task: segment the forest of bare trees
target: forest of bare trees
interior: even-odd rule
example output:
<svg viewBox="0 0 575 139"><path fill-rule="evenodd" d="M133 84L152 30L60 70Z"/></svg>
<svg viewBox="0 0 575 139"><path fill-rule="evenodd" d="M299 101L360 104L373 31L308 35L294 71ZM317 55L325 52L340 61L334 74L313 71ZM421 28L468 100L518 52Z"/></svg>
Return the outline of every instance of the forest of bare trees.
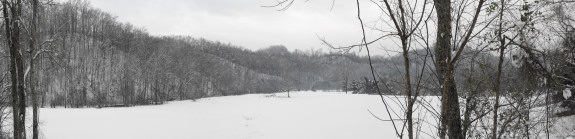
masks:
<svg viewBox="0 0 575 139"><path fill-rule="evenodd" d="M573 75L573 33L575 22L573 15L574 2L559 0L464 0L460 1L442 0L422 0L418 1L400 0L364 1L356 0L358 25L364 32L360 45L333 48L346 51L359 47L370 50L370 47L397 47L404 58L395 63L395 71L403 75L397 79L380 72L391 69L372 68L373 78L379 92L386 90L402 91L396 94L406 97L392 96L402 101L386 101L387 94L380 93L384 104L394 103L402 106L402 114L388 111L383 117L391 119L382 121L394 125L397 138L420 138L421 133L431 137L446 138L549 138L552 120L558 117L573 115ZM362 5L376 5L382 11L376 25L366 24L362 16ZM412 116L419 111L432 111L437 121L436 133L420 130L421 126L426 124L421 117ZM427 95L441 95L441 104L439 109L429 109L433 106L420 97ZM272 7L289 8L296 0L282 0ZM378 38L374 40L366 40L366 28L380 33L369 38ZM395 40L396 44L383 45L376 43L380 40ZM395 88L387 87L391 83L396 83ZM333 47L330 43L323 40L328 46Z"/></svg>
<svg viewBox="0 0 575 139"><path fill-rule="evenodd" d="M353 54L332 53L320 50L290 51L284 46L278 45L255 51L249 50L227 43L183 36L153 36L148 34L145 29L132 26L128 23L120 23L113 15L92 7L88 1L76 0L65 2L57 2L46 0L3 0L4 28L0 29L3 33L1 53L5 56L1 62L2 83L2 110L7 106L13 106L12 112L14 119L14 138L21 139L27 137L23 123L33 122L33 138L38 138L38 107L62 107L73 108L96 107L122 107L140 105L161 104L166 101L196 99L205 97L277 92L293 90L333 90L345 88L353 80L359 80L370 72L366 66L367 58ZM33 121L26 121L26 106L33 107ZM381 56L377 61L382 67L385 60ZM10 136L2 132L2 137ZM347 76L344 83L343 74Z"/></svg>
<svg viewBox="0 0 575 139"><path fill-rule="evenodd" d="M574 7L573 1L508 1L504 0L496 1L475 0L463 1L436 0L432 1L384 1L372 2L381 8L384 17L389 17L387 21L396 29L390 34L382 34L394 36L402 42L405 69L403 79L405 88L402 92L407 98L403 104L406 108L404 124L406 124L408 138L414 138L418 128L414 128L413 105L429 105L424 103L414 104L418 97L419 90L413 95L411 86L432 88L437 85L441 90L441 110L436 110L439 121L438 138L535 138L545 136L549 138L552 118L573 114L573 98L571 94L573 77L571 54L573 27L574 23L573 14L564 12ZM434 52L432 56L422 55L436 60L423 65L435 70L428 70L427 74L437 75L437 79L430 78L439 84L430 86L411 82L410 80L425 80L424 76L410 77L410 49L423 49ZM426 6L434 6L435 18L424 18L430 11ZM434 44L430 45L430 30L436 32ZM397 137L403 138L403 129L397 130ZM532 117L532 111L545 114ZM568 110L555 110L560 105ZM368 44L364 34L364 43L367 48ZM570 97L563 97L566 92ZM545 109L541 113L541 105Z"/></svg>
<svg viewBox="0 0 575 139"><path fill-rule="evenodd" d="M66 2L56 2L49 0L2 0L2 32L0 52L3 56L0 60L0 138L26 139L26 107L32 107L32 138L38 139L38 108L49 107L81 108L126 107L141 105L155 105L174 100L193 100L206 97L303 90L342 90L355 93L378 94L386 107L391 103L402 105L402 115L387 111L385 123L393 124L397 138L421 138L423 133L430 137L455 139L468 138L530 138L549 137L552 119L575 114L575 95L563 96L575 90L575 15L570 11L575 10L575 2L559 0L423 0L417 1L399 0L365 1L356 0L357 16L358 26L363 32L360 44L347 47L335 47L327 40L317 40L333 49L288 50L284 45L276 45L254 51L228 43L184 36L154 36L147 33L146 29L119 22L115 16L91 6L89 1L73 0ZM381 23L390 28L367 25L362 17L362 4L373 4L381 10ZM386 47L398 47L396 55L372 56L380 40L393 40L400 43ZM286 10L297 0L283 0L270 7ZM441 100L439 108L435 109L424 96L439 96ZM431 112L436 121L425 121L416 115L421 111ZM436 131L420 131L422 124L437 123ZM364 48L368 55L363 57L348 51L359 47ZM8 118L12 119L12 136L3 130ZM366 37L366 30L382 31L377 37ZM396 98L394 102L385 102L388 97Z"/></svg>
<svg viewBox="0 0 575 139"><path fill-rule="evenodd" d="M119 105L126 106L152 104L158 104L168 100L178 100L193 99L210 96L233 95L252 93L275 92L288 88L299 90L341 89L340 76L344 72L338 67L347 63L347 67L360 67L367 62L366 58L352 54L330 53L319 50L310 50L289 52L285 46L279 45L255 51L248 50L231 44L197 38L178 36L151 36L144 29L134 27L128 23L121 23L112 15L94 8L86 1L74 1L59 3L48 1L40 1L39 11L35 17L27 9L31 8L27 1L23 1L22 19L27 21L21 28L25 31L20 33L20 44L31 48L20 47L23 70L24 81L34 84L28 86L38 94L38 103L40 107L50 106L79 107L103 107ZM364 66L363 70L351 71L354 77L369 73ZM32 35L29 27L37 28ZM28 21L37 16L36 22ZM383 63L383 58L379 58L379 63ZM291 87L285 87L289 83Z"/></svg>

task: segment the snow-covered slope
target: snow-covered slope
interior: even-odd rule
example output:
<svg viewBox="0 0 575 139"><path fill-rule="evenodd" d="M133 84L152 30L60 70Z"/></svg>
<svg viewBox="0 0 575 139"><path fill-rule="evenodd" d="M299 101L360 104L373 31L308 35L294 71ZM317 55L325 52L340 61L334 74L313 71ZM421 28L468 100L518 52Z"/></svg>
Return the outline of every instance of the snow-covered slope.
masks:
<svg viewBox="0 0 575 139"><path fill-rule="evenodd" d="M48 139L158 139L162 138L169 139L277 139L301 139L305 138L316 139L345 139L356 138L360 139L395 138L395 132L391 123L378 120L367 111L369 110L382 118L387 119L384 107L378 95L354 95L337 92L292 92L289 99L285 93L273 94L258 94L208 98L200 99L196 101L178 101L156 106L143 106L124 108L105 108L101 109L91 108L79 109L49 108L41 109L41 121L42 135Z"/></svg>

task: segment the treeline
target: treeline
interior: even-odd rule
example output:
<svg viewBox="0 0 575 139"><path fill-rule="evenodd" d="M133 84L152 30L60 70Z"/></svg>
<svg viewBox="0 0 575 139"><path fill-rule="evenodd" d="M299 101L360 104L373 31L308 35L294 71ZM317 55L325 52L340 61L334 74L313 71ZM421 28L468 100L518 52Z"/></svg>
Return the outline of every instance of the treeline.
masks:
<svg viewBox="0 0 575 139"><path fill-rule="evenodd" d="M40 107L99 107L159 104L171 100L183 100L214 96L236 95L252 93L267 93L291 90L331 90L347 88L351 82L369 74L366 58L352 54L329 53L311 50L289 52L286 47L279 45L255 51L245 49L229 44L204 39L181 36L153 36L148 34L145 29L136 27L128 23L119 23L115 16L90 6L89 1L74 0L56 4L49 1L40 1L36 39L37 53L26 53L28 49L22 49L23 59L35 59L35 72L31 76L35 77L34 85L38 96ZM30 44L29 38L34 37L25 32L20 35L21 43L24 47ZM31 19L30 10L23 10L24 21ZM2 54L8 56L8 48L2 47ZM9 65L10 60L6 58L1 61L3 65ZM1 70L8 75L8 66L3 66ZM375 58L381 66L384 58ZM9 86L10 82L4 82L4 86ZM25 24L24 29L32 25ZM31 64L24 64L26 68ZM5 32L4 28L0 31Z"/></svg>
<svg viewBox="0 0 575 139"><path fill-rule="evenodd" d="M38 48L37 53L26 53L26 49L21 50L25 60L36 56L35 89L38 94L40 107L101 107L158 104L172 100L198 99L204 97L248 94L253 93L268 93L292 90L342 90L357 93L377 93L374 88L367 57L350 53L324 52L320 50L301 50L289 51L285 46L277 45L254 51L227 43L183 36L155 36L148 34L144 28L139 28L127 23L121 23L112 15L91 6L89 1L73 0L57 4L50 1L40 1L39 18L37 25L38 30L36 35ZM403 59L398 55L389 57L372 57L377 78L384 94L399 94L403 83L397 81L402 80ZM435 74L430 69L422 70L427 64L433 63L432 54L423 48L412 52L412 63L415 67L411 69L414 74L424 70L426 80L422 83L437 86L433 80ZM29 46L31 36L25 32L21 34L22 46ZM438 88L425 88L429 93L424 95L438 95ZM23 20L31 20L30 10L23 10ZM6 81L9 68L4 66L1 69ZM494 61L494 56L484 54L480 57ZM2 54L8 56L8 48L2 47ZM10 60L6 58L1 61L3 65L8 65ZM3 86L10 86L9 82L5 81ZM23 29L32 25L26 23ZM485 69L492 73L492 69ZM8 41L2 41L3 45ZM3 27L0 31L5 32Z"/></svg>

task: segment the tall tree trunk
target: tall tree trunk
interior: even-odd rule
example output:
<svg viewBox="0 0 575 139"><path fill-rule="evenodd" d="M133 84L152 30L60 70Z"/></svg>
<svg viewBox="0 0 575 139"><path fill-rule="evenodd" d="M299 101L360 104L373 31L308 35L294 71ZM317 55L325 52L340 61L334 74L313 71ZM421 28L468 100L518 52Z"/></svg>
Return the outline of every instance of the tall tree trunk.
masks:
<svg viewBox="0 0 575 139"><path fill-rule="evenodd" d="M32 133L33 135L33 139L38 139L38 108L38 103L37 99L38 97L35 90L35 85L34 78L35 74L34 67L35 53L36 53L35 49L36 37L37 22L38 6L38 0L32 0L32 21L30 33L30 41L29 45L30 49L29 54L30 52L29 67L30 65L29 78L29 84L30 92L32 96L33 114L33 126L32 124L33 129Z"/></svg>
<svg viewBox="0 0 575 139"><path fill-rule="evenodd" d="M451 32L452 28L451 21L452 23L451 14L450 0L435 0L434 2L437 12L438 23L437 38L437 44L435 49L436 57L436 68L439 81L442 85L441 114L441 123L439 131L440 138L444 139L447 133L450 139L459 139L463 138L461 120L459 108L458 96L454 80L454 69L451 56Z"/></svg>
<svg viewBox="0 0 575 139"><path fill-rule="evenodd" d="M434 3L436 7L437 13L438 22L437 39L436 45L434 49L435 53L436 69L437 76L439 84L444 88L447 64L448 64L448 59L450 47L450 41L451 19L450 0L435 0ZM439 129L439 135L441 139L445 139L446 134L447 130L447 122L446 113L447 111L445 106L447 101L447 92L442 90L441 108L440 119L441 121Z"/></svg>
<svg viewBox="0 0 575 139"><path fill-rule="evenodd" d="M502 20L504 4L504 0L500 0L501 4L499 16L499 21L500 19L498 33L498 38L500 41L500 49L498 65L497 72L496 82L494 91L495 95L495 100L493 114L493 122L492 139L496 139L498 137L497 135L498 125L497 127L498 121L498 112L500 96L501 81L502 67L503 62L504 58L505 43L505 39L502 34L503 29L502 28Z"/></svg>
<svg viewBox="0 0 575 139"><path fill-rule="evenodd" d="M16 0L15 3L10 3L6 0L2 1L3 10L6 32L7 41L10 48L10 68L11 78L12 86L11 84L12 95L13 117L13 129L14 139L26 139L25 130L25 96L23 83L24 79L23 66L20 51L20 23L19 18L21 11L21 0Z"/></svg>
<svg viewBox="0 0 575 139"><path fill-rule="evenodd" d="M415 101L412 95L411 81L410 72L410 63L408 46L407 41L408 38L404 36L401 36L402 45L404 62L405 72L405 89L407 97L407 108L406 115L407 123L408 137L409 139L413 139L414 138L413 133L413 109L414 101Z"/></svg>

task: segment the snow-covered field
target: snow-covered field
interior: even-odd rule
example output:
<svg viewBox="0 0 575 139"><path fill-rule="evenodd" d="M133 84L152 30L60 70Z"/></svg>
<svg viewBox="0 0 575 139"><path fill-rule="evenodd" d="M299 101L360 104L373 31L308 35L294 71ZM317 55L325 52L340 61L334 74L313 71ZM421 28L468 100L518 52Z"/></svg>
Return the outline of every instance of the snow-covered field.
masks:
<svg viewBox="0 0 575 139"><path fill-rule="evenodd" d="M40 114L41 138L48 139L194 139L319 139L348 139L352 138L365 139L398 138L391 122L377 119L390 120L380 97L376 95L352 94L347 94L340 92L291 92L291 98L287 98L287 93L267 94L255 94L236 96L205 98L194 101L175 101L162 105L129 107L125 108L83 108L79 109L53 108L42 108ZM432 138L436 137L437 112L429 112L437 109L438 97L420 97L425 99L416 105L415 119L421 119L413 121L422 127L414 127L422 132L417 133L417 138ZM550 131L550 137L560 139L575 137L572 132L575 131L575 116L554 118ZM401 113L402 109L396 102L403 102L405 98L386 96L385 100L389 103L394 119L399 119L403 117ZM403 120L396 120L397 127L401 129ZM27 124L32 123L28 119ZM486 118L490 118L489 114Z"/></svg>
<svg viewBox="0 0 575 139"><path fill-rule="evenodd" d="M348 139L352 138L367 139L396 138L392 124L388 121L381 121L375 118L369 111L384 119L388 119L383 104L378 95L365 95L347 94L339 92L292 92L289 99L285 93L271 94L256 94L236 96L217 97L200 99L194 102L190 100L170 102L163 105L130 107L126 108L105 108L101 109L91 108L76 109L54 108L41 108L41 119L42 136L47 139L188 139L196 138L201 139L291 139Z"/></svg>

